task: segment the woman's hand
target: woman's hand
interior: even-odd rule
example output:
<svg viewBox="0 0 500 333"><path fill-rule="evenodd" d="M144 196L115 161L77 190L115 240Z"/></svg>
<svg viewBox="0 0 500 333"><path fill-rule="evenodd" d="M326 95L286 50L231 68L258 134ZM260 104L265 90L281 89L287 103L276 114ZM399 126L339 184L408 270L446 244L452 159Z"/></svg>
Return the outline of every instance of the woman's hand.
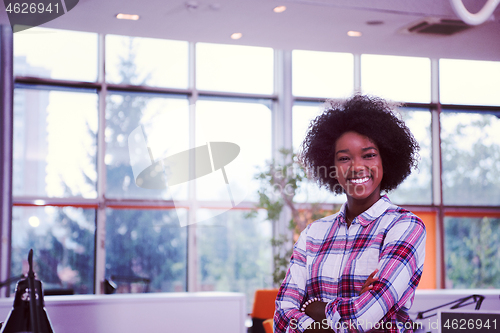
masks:
<svg viewBox="0 0 500 333"><path fill-rule="evenodd" d="M305 330L304 333L333 333L333 329L329 328L328 324L326 320L325 308L327 303L320 301L315 301L308 305L305 310L305 313L315 321L315 323L311 324L311 328Z"/></svg>
<svg viewBox="0 0 500 333"><path fill-rule="evenodd" d="M377 281L378 279L379 278L373 276L378 272L378 268L371 273L365 282L360 292L359 291L359 295L361 295L365 292L371 290L373 287L373 282Z"/></svg>
<svg viewBox="0 0 500 333"><path fill-rule="evenodd" d="M314 320L317 324L322 323L325 318L326 320L325 308L327 303L320 301L315 301L308 305L305 310L305 313ZM379 271L376 268L369 276L365 282L359 294L360 295L367 291L371 290L373 287L373 283L379 279L374 275ZM333 332L332 328L324 328L323 325L317 325L316 327L305 330L305 333L328 332Z"/></svg>
<svg viewBox="0 0 500 333"><path fill-rule="evenodd" d="M326 319L325 310L326 305L327 303L320 301L316 301L306 306L305 313L310 317L316 321L320 322L324 319Z"/></svg>
<svg viewBox="0 0 500 333"><path fill-rule="evenodd" d="M318 333L333 332L333 330L329 328L327 324L325 325L326 321L324 321L326 318L325 312L325 308L327 303L320 301L315 301L308 305L304 312L316 322L312 324L312 328L306 329L303 333Z"/></svg>

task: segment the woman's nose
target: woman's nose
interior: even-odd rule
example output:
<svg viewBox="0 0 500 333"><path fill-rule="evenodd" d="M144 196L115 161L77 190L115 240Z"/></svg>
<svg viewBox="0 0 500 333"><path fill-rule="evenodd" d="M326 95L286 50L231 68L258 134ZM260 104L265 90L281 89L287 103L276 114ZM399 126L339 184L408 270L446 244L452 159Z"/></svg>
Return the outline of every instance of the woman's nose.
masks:
<svg viewBox="0 0 500 333"><path fill-rule="evenodd" d="M365 167L363 159L357 158L353 158L351 161L351 169L354 171L362 170Z"/></svg>

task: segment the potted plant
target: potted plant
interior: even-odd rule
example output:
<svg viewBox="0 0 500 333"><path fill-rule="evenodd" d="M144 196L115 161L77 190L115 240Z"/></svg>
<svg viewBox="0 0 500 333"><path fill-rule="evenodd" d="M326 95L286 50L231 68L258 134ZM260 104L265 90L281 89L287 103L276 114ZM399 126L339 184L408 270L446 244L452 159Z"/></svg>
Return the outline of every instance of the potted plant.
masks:
<svg viewBox="0 0 500 333"><path fill-rule="evenodd" d="M257 209L265 209L267 213L267 219L273 223L274 236L271 241L273 252L273 282L275 286L279 286L284 278L286 273L293 248L293 244L302 230L311 222L325 216L332 214L334 209L338 210L339 207L333 205L332 210L326 208L320 203L297 203L294 199L299 191L306 191L306 185L312 181L307 177L305 169L298 163L297 155L288 149L280 149L279 152L281 158L279 162L273 159L257 172L254 178L260 183L258 193L258 202L253 210L248 215L253 217L257 213ZM275 226L286 208L290 211L291 218L288 225L289 232L278 234Z"/></svg>

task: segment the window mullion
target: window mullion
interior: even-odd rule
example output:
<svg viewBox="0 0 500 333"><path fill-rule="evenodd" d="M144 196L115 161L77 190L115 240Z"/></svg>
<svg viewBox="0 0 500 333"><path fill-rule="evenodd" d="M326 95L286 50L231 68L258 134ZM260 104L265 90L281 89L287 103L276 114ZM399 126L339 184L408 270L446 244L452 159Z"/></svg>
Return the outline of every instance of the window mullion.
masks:
<svg viewBox="0 0 500 333"><path fill-rule="evenodd" d="M4 281L10 278L11 250L12 214L12 167L13 145L13 33L9 26L5 25L0 25L0 85L1 89L0 94L0 119L2 140L0 162L0 185L1 189L0 212L1 223L0 230L0 238L2 241L0 247L0 281ZM10 293L10 289L6 287L5 296L8 297Z"/></svg>
<svg viewBox="0 0 500 333"><path fill-rule="evenodd" d="M187 234L187 291L192 292L197 291L198 279L197 272L197 261L198 257L196 237L196 215L197 211L196 190L196 181L189 181L188 200L189 204ZM195 148L196 142L196 104L198 97L198 92L196 86L196 44L193 42L189 42L189 60L188 64L189 68L189 88L192 92L189 98L189 149ZM194 173L194 163L189 163L190 173Z"/></svg>
<svg viewBox="0 0 500 333"><path fill-rule="evenodd" d="M432 177L433 205L439 207L436 219L436 244L436 282L437 288L445 288L445 277L446 273L445 269L444 246L444 210L443 206L442 173L440 126L440 115L441 111L440 100L439 65L439 59L431 59L431 103L437 104L437 108L431 110L432 119L431 123L432 165Z"/></svg>
<svg viewBox="0 0 500 333"><path fill-rule="evenodd" d="M106 118L105 120L107 88L105 77L105 34L99 34L98 43L98 52L99 56L98 61L99 71L98 76L98 80L101 86L99 93L98 126L97 143L97 169L98 175L97 180L98 206L96 215L95 254L95 266L94 291L97 295L104 293L103 284L105 278L106 256L106 209L105 200L106 178L105 152L106 148L105 135Z"/></svg>

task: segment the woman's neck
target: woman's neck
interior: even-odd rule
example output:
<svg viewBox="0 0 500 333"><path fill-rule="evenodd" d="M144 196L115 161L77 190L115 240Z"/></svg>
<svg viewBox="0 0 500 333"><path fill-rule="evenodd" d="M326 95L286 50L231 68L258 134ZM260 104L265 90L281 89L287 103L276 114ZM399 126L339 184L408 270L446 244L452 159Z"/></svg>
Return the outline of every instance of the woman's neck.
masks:
<svg viewBox="0 0 500 333"><path fill-rule="evenodd" d="M367 198L367 200L354 199L348 196L347 199L347 205L345 215L346 213L346 220L349 228L355 217L356 217L368 209L380 199L381 195L377 197Z"/></svg>

